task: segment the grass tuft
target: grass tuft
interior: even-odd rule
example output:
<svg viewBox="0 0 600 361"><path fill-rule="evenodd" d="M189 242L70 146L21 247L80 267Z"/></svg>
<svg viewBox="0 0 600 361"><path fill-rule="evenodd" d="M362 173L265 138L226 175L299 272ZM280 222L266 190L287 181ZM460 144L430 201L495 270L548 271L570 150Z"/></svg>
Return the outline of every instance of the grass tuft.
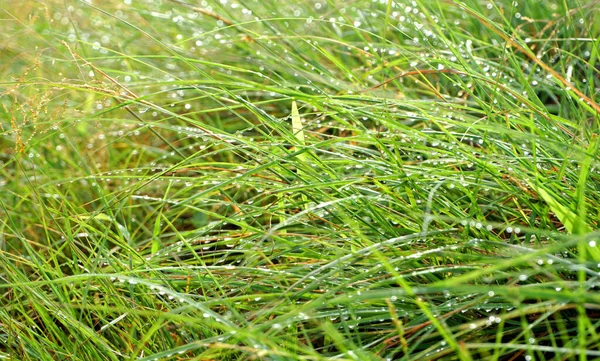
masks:
<svg viewBox="0 0 600 361"><path fill-rule="evenodd" d="M508 1L280 1L109 1L15 2L2 11L0 89L0 359L19 360L437 360L589 360L600 358L600 237L599 81L600 9L597 1L548 3Z"/></svg>

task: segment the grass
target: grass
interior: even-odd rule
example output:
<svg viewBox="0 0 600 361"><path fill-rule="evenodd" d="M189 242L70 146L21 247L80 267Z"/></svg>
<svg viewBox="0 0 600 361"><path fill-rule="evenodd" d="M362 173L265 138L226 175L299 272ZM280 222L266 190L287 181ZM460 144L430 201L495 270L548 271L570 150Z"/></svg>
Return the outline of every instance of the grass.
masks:
<svg viewBox="0 0 600 361"><path fill-rule="evenodd" d="M600 358L600 233L599 104L600 4L596 1L410 1L179 1L110 0L71 2L15 2L2 10L0 104L0 359L23 360L590 360Z"/></svg>

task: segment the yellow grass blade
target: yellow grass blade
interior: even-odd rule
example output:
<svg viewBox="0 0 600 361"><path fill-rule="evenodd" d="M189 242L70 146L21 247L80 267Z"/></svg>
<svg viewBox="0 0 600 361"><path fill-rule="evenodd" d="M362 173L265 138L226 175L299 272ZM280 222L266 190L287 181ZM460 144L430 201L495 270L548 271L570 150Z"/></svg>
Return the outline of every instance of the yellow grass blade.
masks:
<svg viewBox="0 0 600 361"><path fill-rule="evenodd" d="M292 104L292 111L291 115L292 119L292 131L299 143L299 145L305 145L305 137L304 135L302 122L298 111L297 105L295 101L293 101Z"/></svg>

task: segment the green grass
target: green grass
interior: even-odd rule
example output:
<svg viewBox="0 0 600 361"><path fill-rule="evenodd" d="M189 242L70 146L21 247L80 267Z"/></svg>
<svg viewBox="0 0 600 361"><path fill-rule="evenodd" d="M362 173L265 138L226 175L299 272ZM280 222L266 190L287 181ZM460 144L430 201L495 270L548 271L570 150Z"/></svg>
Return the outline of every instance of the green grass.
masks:
<svg viewBox="0 0 600 361"><path fill-rule="evenodd" d="M178 1L76 1L12 2L1 10L0 40L0 359L23 360L589 360L600 359L600 160L599 156L600 4L596 1L337 1Z"/></svg>

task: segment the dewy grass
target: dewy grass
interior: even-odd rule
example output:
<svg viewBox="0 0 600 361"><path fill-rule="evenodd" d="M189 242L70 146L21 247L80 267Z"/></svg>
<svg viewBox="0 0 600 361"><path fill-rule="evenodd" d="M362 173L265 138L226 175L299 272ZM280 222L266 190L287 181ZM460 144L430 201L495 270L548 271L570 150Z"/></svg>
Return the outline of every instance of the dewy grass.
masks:
<svg viewBox="0 0 600 361"><path fill-rule="evenodd" d="M594 1L550 3L507 1L256 1L108 1L16 3L2 11L0 111L0 359L17 360L523 360L588 360L600 358L599 167L598 144L600 6Z"/></svg>

